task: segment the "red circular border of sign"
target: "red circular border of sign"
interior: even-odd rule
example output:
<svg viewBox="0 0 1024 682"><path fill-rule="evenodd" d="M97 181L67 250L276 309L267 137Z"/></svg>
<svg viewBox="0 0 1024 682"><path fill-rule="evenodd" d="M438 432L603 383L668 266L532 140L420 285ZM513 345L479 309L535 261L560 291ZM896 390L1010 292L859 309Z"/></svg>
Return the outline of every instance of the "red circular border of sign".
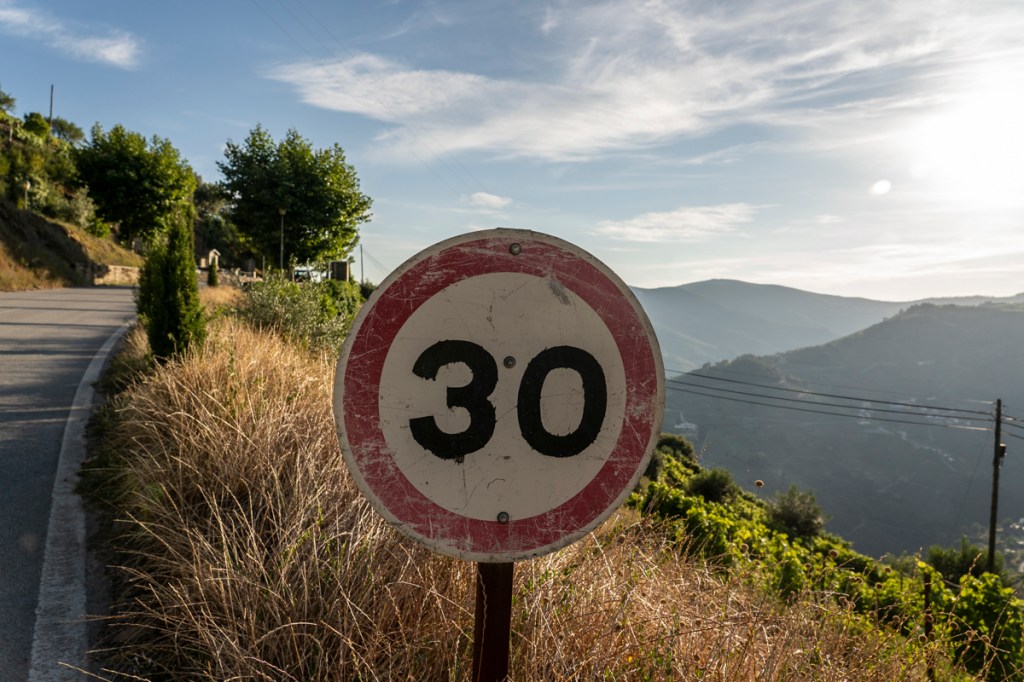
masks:
<svg viewBox="0 0 1024 682"><path fill-rule="evenodd" d="M494 237L453 239L452 244L428 255L429 249L409 261L396 272L354 326L338 366L344 382L339 434L362 479L360 486L377 509L400 529L445 553L472 560L510 560L538 556L570 544L603 518L636 478L660 426L662 402L660 351L641 308L600 267L556 244L559 240L523 230L494 230ZM627 400L622 426L612 454L592 480L577 494L556 508L532 517L510 520L507 524L459 516L428 499L404 475L393 458L380 427L379 388L385 359L392 343L413 312L434 295L458 281L485 274L506 272L553 278L591 306L610 331L624 364ZM521 245L521 255L509 252L513 243Z"/></svg>

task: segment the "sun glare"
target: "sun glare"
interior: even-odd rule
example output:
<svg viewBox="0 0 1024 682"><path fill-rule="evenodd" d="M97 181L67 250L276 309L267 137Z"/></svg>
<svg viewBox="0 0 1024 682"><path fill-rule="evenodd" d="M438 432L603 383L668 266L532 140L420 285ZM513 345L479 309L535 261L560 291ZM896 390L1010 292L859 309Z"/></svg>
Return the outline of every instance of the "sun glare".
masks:
<svg viewBox="0 0 1024 682"><path fill-rule="evenodd" d="M909 135L911 177L924 183L945 198L979 207L990 207L1021 201L1024 196L1024 135L1021 123L1024 118L1024 92L1019 85L1019 78L1002 80L999 87L992 86L966 95L948 108L923 120Z"/></svg>

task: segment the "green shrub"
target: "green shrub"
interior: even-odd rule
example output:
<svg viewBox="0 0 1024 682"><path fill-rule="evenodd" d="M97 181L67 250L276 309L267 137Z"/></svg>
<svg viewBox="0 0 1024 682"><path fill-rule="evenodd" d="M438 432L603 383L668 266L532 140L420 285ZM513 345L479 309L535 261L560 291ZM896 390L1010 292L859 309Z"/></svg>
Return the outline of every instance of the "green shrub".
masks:
<svg viewBox="0 0 1024 682"><path fill-rule="evenodd" d="M238 310L241 318L258 328L277 333L314 351L338 352L361 301L355 285L337 281L294 283L278 274L271 274L262 282L254 283L249 289Z"/></svg>
<svg viewBox="0 0 1024 682"><path fill-rule="evenodd" d="M710 502L723 502L730 498L737 492L738 488L727 470L720 468L704 469L690 478L687 484L687 492L692 495L697 495Z"/></svg>
<svg viewBox="0 0 1024 682"><path fill-rule="evenodd" d="M213 259L209 265L207 275L207 285L211 287L215 287L219 285L219 277L217 260Z"/></svg>
<svg viewBox="0 0 1024 682"><path fill-rule="evenodd" d="M791 485L787 492L777 494L768 506L768 516L769 526L778 531L784 532L794 538L811 538L820 534L824 528L825 520L821 509L811 491L801 491L795 485Z"/></svg>
<svg viewBox="0 0 1024 682"><path fill-rule="evenodd" d="M962 577L968 575L979 577L987 570L987 551L980 548L970 543L966 537L962 537L959 548L952 547L946 548L936 545L931 546L928 550L926 557L926 562L936 569L949 584L954 585L960 584ZM994 563L997 575L1002 572L1003 556L997 552Z"/></svg>
<svg viewBox="0 0 1024 682"><path fill-rule="evenodd" d="M997 575L987 573L977 577L966 575L962 578L959 596L954 605L951 616L951 624L954 653L967 670L988 680L1024 680L1024 609L1024 602L1014 596L1012 588L1004 587Z"/></svg>
<svg viewBox="0 0 1024 682"><path fill-rule="evenodd" d="M149 252L140 274L139 287L136 293L136 304L140 319L146 330L152 354L160 362L186 351L190 346L201 344L205 337L205 320L198 294L198 285L194 261L192 233L180 216L172 219L165 239L158 241Z"/></svg>

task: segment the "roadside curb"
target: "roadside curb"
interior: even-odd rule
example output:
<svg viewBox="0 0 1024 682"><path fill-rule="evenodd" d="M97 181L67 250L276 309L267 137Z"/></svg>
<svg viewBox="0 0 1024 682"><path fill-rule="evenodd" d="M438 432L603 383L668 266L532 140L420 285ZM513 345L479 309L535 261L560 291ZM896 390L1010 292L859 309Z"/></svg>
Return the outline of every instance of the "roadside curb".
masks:
<svg viewBox="0 0 1024 682"><path fill-rule="evenodd" d="M88 647L86 571L86 517L81 497L75 491L79 471L86 452L85 429L92 412L95 396L94 384L98 381L112 350L133 323L126 322L108 338L94 356L79 383L66 422L55 478L42 567L28 678L28 682L54 682L81 678L78 668L84 666Z"/></svg>

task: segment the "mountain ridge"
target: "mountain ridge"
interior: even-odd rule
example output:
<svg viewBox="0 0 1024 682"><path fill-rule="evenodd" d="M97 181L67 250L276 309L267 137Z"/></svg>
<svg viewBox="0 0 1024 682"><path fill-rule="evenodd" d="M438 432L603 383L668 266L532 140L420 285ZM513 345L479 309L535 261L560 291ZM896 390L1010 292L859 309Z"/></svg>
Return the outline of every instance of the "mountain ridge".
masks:
<svg viewBox="0 0 1024 682"><path fill-rule="evenodd" d="M667 373L690 371L704 365L734 358L744 354L767 355L830 342L869 327L909 307L923 303L963 305L979 305L988 302L1024 302L1024 293L1008 297L977 296L923 299L916 301L880 301L866 298L819 294L781 285L752 283L729 279L712 279L669 287L651 288L630 287L646 311L659 338Z"/></svg>

